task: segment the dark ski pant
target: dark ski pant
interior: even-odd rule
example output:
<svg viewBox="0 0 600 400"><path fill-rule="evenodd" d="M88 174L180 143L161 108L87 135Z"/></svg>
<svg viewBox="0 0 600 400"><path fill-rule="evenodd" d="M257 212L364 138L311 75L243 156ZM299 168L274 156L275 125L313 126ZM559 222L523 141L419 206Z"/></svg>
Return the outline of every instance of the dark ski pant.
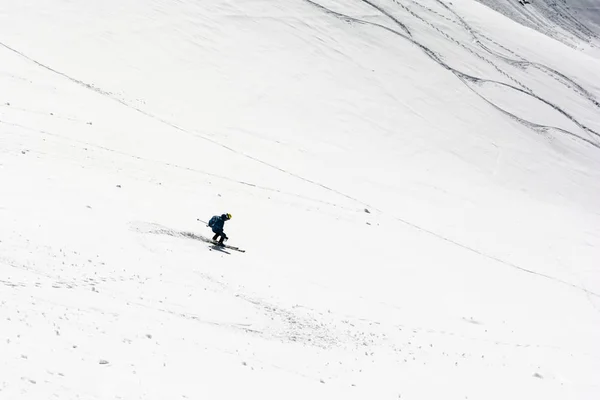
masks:
<svg viewBox="0 0 600 400"><path fill-rule="evenodd" d="M215 234L212 239L213 241L217 241L217 240L220 236L219 243L222 244L223 244L224 240L228 238L224 232L223 230L217 230L213 229L213 231Z"/></svg>

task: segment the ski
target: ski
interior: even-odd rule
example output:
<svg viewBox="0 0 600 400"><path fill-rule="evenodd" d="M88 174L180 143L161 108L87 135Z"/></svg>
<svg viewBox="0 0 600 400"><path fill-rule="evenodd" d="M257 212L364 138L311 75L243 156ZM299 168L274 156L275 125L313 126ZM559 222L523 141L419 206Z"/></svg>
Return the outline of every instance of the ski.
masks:
<svg viewBox="0 0 600 400"><path fill-rule="evenodd" d="M212 244L218 247L220 247L236 251L243 253L245 253L245 250L238 247L232 246L225 244L219 244L218 242L212 241L211 242Z"/></svg>

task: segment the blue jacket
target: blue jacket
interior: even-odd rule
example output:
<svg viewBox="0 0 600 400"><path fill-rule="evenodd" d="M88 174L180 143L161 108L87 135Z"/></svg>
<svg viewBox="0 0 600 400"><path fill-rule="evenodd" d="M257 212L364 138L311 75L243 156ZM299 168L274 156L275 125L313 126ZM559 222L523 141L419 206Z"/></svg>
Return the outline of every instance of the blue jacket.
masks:
<svg viewBox="0 0 600 400"><path fill-rule="evenodd" d="M219 232L223 231L224 227L225 219L221 216L214 216L210 219L209 224L210 228L211 227L213 232Z"/></svg>

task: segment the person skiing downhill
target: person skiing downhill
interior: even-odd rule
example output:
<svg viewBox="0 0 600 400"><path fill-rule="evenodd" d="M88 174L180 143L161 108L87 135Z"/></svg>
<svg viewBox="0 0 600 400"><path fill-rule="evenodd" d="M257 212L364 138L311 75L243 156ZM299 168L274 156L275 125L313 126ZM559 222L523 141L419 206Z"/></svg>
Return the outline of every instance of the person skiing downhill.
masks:
<svg viewBox="0 0 600 400"><path fill-rule="evenodd" d="M208 225L212 230L215 234L211 240L216 241L219 239L218 243L220 246L224 246L224 241L229 239L224 232L224 226L225 222L231 219L231 214L227 213L220 216L215 215L209 220Z"/></svg>

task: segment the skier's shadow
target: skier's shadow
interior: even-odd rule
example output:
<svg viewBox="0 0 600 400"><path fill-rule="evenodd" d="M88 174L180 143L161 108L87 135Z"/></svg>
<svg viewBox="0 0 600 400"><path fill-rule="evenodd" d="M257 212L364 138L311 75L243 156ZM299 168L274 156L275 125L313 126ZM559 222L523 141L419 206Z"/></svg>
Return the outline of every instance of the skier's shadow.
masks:
<svg viewBox="0 0 600 400"><path fill-rule="evenodd" d="M224 248L217 245L213 245L209 247L211 251L214 250L230 255L232 254L224 249Z"/></svg>

